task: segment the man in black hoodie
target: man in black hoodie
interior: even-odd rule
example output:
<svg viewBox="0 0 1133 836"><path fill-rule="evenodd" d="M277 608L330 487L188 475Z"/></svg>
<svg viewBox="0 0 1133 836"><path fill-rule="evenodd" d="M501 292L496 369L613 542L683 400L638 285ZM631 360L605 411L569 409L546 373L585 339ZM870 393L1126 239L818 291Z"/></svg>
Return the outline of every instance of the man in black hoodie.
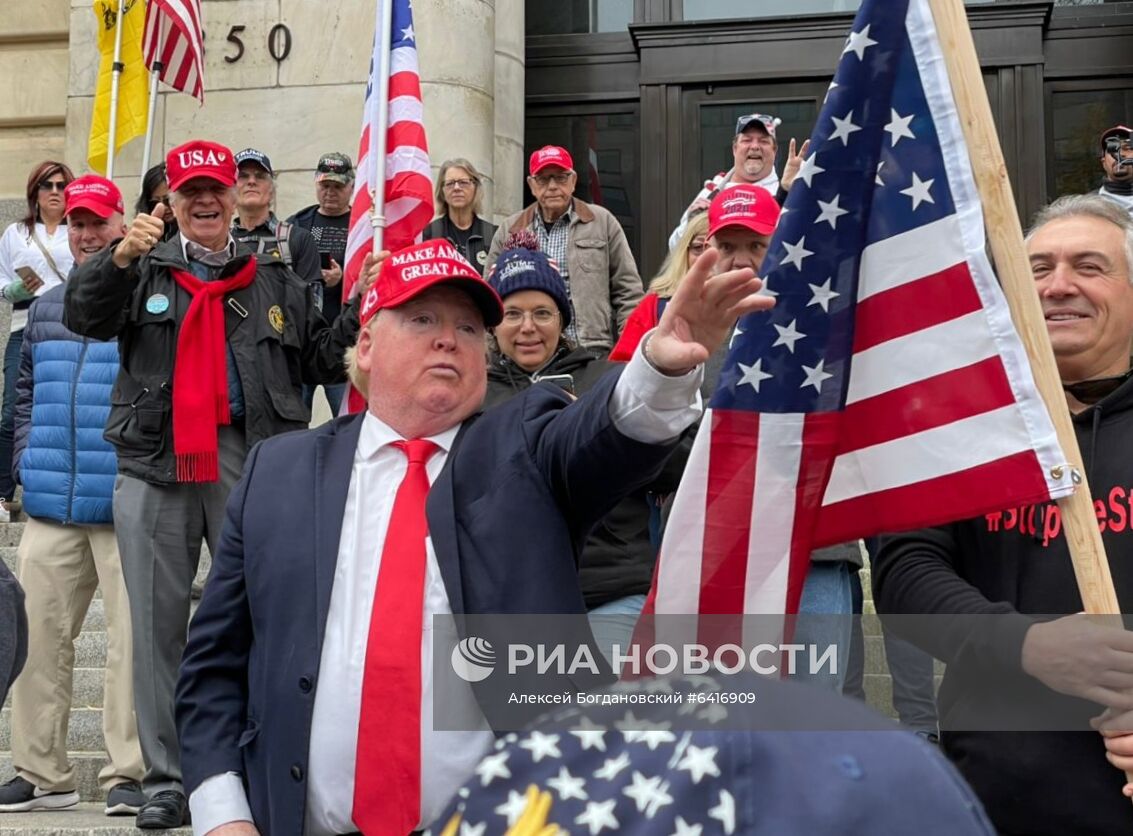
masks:
<svg viewBox="0 0 1133 836"><path fill-rule="evenodd" d="M1087 723L1104 709L1133 710L1133 632L1089 621L1084 615L1057 506L1051 504L1012 509L940 527L884 538L873 571L875 603L882 614L961 615L934 620L929 630L895 619L890 625L949 665L939 696L943 748L978 793L997 829L1004 834L1126 834L1133 831L1133 806L1122 794L1123 775L1106 762L1103 740ZM1078 437L1121 609L1133 608L1133 461L1127 455L1133 440L1133 381L1129 365L1133 336L1133 218L1097 194L1063 197L1039 213L1026 244L1054 353Z"/></svg>

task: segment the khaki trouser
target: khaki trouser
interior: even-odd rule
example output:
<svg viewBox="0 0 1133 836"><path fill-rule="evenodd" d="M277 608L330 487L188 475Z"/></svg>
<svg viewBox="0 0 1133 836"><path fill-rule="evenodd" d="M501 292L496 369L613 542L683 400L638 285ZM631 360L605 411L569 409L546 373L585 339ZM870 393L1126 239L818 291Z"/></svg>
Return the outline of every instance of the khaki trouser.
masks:
<svg viewBox="0 0 1133 836"><path fill-rule="evenodd" d="M103 731L110 762L98 774L104 791L123 781L141 781L143 769L135 722L132 685L132 647L130 614L114 530L111 526L66 525L32 518L27 521L17 554L17 576L25 591L29 628L29 651L26 666L12 688L12 759L18 774L45 791L72 791L76 785L66 743L72 696L74 646L96 588L101 586L106 616L107 648L103 710Z"/></svg>

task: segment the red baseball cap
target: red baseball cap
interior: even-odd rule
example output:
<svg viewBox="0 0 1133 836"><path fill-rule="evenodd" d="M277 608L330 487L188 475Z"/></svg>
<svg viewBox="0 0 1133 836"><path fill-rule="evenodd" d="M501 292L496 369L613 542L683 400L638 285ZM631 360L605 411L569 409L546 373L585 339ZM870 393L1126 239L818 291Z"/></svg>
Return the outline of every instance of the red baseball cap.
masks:
<svg viewBox="0 0 1133 836"><path fill-rule="evenodd" d="M483 314L485 325L494 326L502 322L503 304L497 293L448 241L443 239L433 239L401 249L390 256L384 263L377 279L363 300L360 315L361 326L365 326L380 309L399 307L437 284L450 283L469 294Z"/></svg>
<svg viewBox="0 0 1133 836"><path fill-rule="evenodd" d="M712 237L722 229L733 227L745 229L764 235L770 235L775 229L780 213L780 208L774 197L764 188L750 184L740 184L717 193L709 206L708 213L709 220L708 237Z"/></svg>
<svg viewBox="0 0 1133 836"><path fill-rule="evenodd" d="M69 216L75 209L87 209L103 219L111 217L114 213L124 214L123 198L119 189L112 181L99 175L87 174L76 179L67 185L64 191L66 207L65 214Z"/></svg>
<svg viewBox="0 0 1133 836"><path fill-rule="evenodd" d="M237 177L237 168L232 151L221 144L203 140L193 140L170 150L166 157L166 171L169 190L175 191L188 180L197 177L206 177L227 186L235 185Z"/></svg>
<svg viewBox="0 0 1133 836"><path fill-rule="evenodd" d="M533 152L530 157L529 166L529 172L531 176L535 176L543 169L549 166L555 166L572 171L574 167L572 158L568 151L562 147L547 145Z"/></svg>

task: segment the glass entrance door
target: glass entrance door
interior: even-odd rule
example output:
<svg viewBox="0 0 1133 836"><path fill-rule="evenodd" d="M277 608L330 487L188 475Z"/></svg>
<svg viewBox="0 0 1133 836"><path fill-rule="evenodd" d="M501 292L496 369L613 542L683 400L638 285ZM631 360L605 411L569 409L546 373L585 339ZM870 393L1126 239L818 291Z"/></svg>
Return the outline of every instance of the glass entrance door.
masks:
<svg viewBox="0 0 1133 836"><path fill-rule="evenodd" d="M825 81L758 85L730 85L700 86L684 89L682 97L682 123L684 127L681 181L689 197L679 211L683 210L707 180L732 168L734 161L731 146L738 117L755 112L777 117L782 120L776 131L778 145L776 169L781 175L791 137L795 138L799 147L810 135L829 84Z"/></svg>

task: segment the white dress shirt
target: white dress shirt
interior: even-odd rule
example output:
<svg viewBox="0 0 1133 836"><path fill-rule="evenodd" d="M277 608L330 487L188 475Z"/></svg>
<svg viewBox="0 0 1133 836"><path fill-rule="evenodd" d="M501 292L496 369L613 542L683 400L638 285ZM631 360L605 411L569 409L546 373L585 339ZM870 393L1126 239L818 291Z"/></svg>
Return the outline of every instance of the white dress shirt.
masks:
<svg viewBox="0 0 1133 836"><path fill-rule="evenodd" d="M367 636L382 551L395 496L407 468L407 457L391 444L402 438L372 413L365 414L351 473L336 567L322 649L310 737L305 832L308 836L328 836L358 830L352 819L355 763L366 645L360 638ZM430 825L491 746L493 736L486 724L481 731L435 731L432 727L432 616L452 613L430 538L426 541L427 562L423 608L421 742L421 827ZM646 363L639 348L615 387L609 409L617 430L640 442L660 443L673 438L699 418L701 368L677 379L660 374ZM225 822L253 821L240 775L233 772L207 778L190 796L194 835L202 836ZM427 471L431 485L443 469L459 426L429 438L441 448L428 460ZM462 697L469 711L480 714L470 685Z"/></svg>

